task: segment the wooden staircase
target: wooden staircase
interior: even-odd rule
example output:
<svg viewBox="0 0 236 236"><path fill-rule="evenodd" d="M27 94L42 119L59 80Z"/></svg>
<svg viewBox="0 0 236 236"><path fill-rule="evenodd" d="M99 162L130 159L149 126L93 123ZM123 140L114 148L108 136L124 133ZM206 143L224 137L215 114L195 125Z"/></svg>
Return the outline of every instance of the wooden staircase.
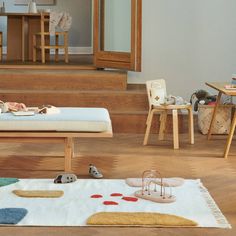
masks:
<svg viewBox="0 0 236 236"><path fill-rule="evenodd" d="M38 106L44 104L49 104L61 107L104 107L108 109L112 118L113 129L115 133L144 133L148 107L148 102L146 92L145 85L127 84L127 73L120 71L79 70L34 70L10 69L6 70L2 69L0 72L0 100L7 101L13 101L25 103L28 106ZM168 122L168 132L171 131L171 122ZM180 118L180 128L183 123Z"/></svg>

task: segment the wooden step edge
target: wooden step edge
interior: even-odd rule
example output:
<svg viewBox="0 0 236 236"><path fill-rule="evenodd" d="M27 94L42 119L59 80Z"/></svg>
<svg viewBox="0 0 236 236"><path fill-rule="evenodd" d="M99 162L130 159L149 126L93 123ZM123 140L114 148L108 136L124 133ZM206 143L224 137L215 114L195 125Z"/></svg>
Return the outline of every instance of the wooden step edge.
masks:
<svg viewBox="0 0 236 236"><path fill-rule="evenodd" d="M129 111L131 110L125 111L111 110L110 113L112 115L145 115L145 117L148 113L148 110L141 110ZM181 116L187 116L188 114L189 113L182 111L184 112L179 112L178 115ZM168 116L172 116L172 114L170 113L168 113ZM197 113L192 114L195 116L193 117L197 116Z"/></svg>
<svg viewBox="0 0 236 236"><path fill-rule="evenodd" d="M131 110L126 111L122 111L112 110L110 112L111 115L147 115L148 113L148 111L141 110L129 111Z"/></svg>
<svg viewBox="0 0 236 236"><path fill-rule="evenodd" d="M26 69L33 70L97 70L97 68L93 65L57 65L46 65L38 64L34 65L12 64L1 64L0 67L0 69L9 69L26 70Z"/></svg>
<svg viewBox="0 0 236 236"><path fill-rule="evenodd" d="M46 93L55 94L76 94L80 93L81 94L104 94L104 93L108 94L112 94L116 95L121 94L133 94L146 95L146 93L142 91L138 91L120 90L80 90L76 89L62 90L46 90L38 89L30 90L20 89L8 90L0 89L0 93L3 94L42 94Z"/></svg>
<svg viewBox="0 0 236 236"><path fill-rule="evenodd" d="M68 75L69 74L77 74L75 75L82 74L86 74L96 75L94 74L103 75L115 75L113 74L120 75L127 75L127 71L119 70L105 70L107 71L101 70L83 70L79 69L71 71L70 71L67 69L62 69L58 68L56 74ZM40 70L34 69L36 70L26 69L22 70L16 69L11 69L7 70L3 69L0 68L0 74L3 75L15 74L18 75L29 75L27 74L34 75L40 74L44 75L46 74L51 75L55 75L55 71L54 70L50 70L50 68L48 68L44 70ZM133 85L132 83L131 88Z"/></svg>

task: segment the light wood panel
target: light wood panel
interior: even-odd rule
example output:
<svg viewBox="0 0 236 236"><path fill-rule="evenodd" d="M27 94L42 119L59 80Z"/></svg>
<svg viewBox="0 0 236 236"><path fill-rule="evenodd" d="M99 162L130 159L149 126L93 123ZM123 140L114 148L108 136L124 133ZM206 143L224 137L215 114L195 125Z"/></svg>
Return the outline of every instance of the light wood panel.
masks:
<svg viewBox="0 0 236 236"><path fill-rule="evenodd" d="M22 60L23 51L22 44L23 46L22 23L22 17L20 16L11 16L7 23L7 28L13 30L8 30L7 33L7 60Z"/></svg>
<svg viewBox="0 0 236 236"><path fill-rule="evenodd" d="M113 91L105 90L97 91L77 90L79 91L71 90L43 90L39 91L27 90L0 90L0 99L4 101L16 101L25 103L28 106L39 106L43 104L51 104L57 106L88 107L104 107L111 111L143 111L147 105L147 98L145 93L139 91L135 92L127 91Z"/></svg>
<svg viewBox="0 0 236 236"><path fill-rule="evenodd" d="M153 168L160 170L164 176L181 176L185 178L200 178L211 194L224 214L232 225L233 229L225 229L203 228L198 229L178 228L135 228L124 227L120 228L100 227L26 227L0 227L0 235L7 235L16 236L23 235L60 235L115 235L147 235L154 236L158 235L167 236L179 235L184 236L232 236L236 235L236 187L235 183L236 175L236 150L235 139L233 142L230 157L228 160L221 158L224 145L226 141L224 134L217 136L215 140L206 141L206 136L198 134L195 137L195 145L191 145L187 143L188 135L181 135L181 140L185 140L183 146L180 150L172 150L172 138L167 135L167 141L156 144L156 136L152 135L150 140L151 146L142 146L143 135L131 134L120 134L111 139L77 139L75 147L75 157L72 164L74 172L81 178L89 178L88 171L88 165L91 163L95 164L103 173L105 178L117 178L136 177L140 176L143 170ZM63 152L63 148L59 145L45 144L43 150L40 145L34 144L0 144L0 171L2 176L6 176L26 178L54 178L60 171L50 171L50 167L58 166L58 168L64 164L62 158L56 158ZM23 160L13 156L23 150L26 155ZM40 159L37 155L42 152L53 157ZM3 157L7 154L12 154L9 158ZM46 166L48 166L47 170L39 170Z"/></svg>
<svg viewBox="0 0 236 236"><path fill-rule="evenodd" d="M1 89L6 89L10 90L14 89L21 90L74 90L84 90L82 89L91 90L106 90L126 90L127 86L127 72L121 71L108 71L86 70L57 70L56 73L52 70L19 70L9 69L7 70L0 70L0 75ZM11 82L14 81L14 83Z"/></svg>

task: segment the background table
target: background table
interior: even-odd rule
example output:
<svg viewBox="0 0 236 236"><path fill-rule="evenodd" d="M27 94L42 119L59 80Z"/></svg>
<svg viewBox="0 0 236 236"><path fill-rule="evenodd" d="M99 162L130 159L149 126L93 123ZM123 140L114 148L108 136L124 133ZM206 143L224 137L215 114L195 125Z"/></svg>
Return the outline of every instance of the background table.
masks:
<svg viewBox="0 0 236 236"><path fill-rule="evenodd" d="M217 101L214 110L210 126L208 133L208 139L210 139L212 131L212 127L213 127L217 110L220 103L221 98L222 94L228 95L231 96L236 96L236 89L233 90L225 89L225 85L230 84L230 82L221 83L217 82L210 82L205 84L212 88L217 90L218 92ZM236 124L236 113L235 111L234 116L231 125L230 132L228 136L227 142L226 145L224 152L224 158L227 158L234 133Z"/></svg>
<svg viewBox="0 0 236 236"><path fill-rule="evenodd" d="M33 34L40 32L40 13L0 13L0 16L6 16L7 18L7 60L20 60L24 61L28 60L32 60L33 43L32 42L33 38ZM50 26L45 26L48 27Z"/></svg>

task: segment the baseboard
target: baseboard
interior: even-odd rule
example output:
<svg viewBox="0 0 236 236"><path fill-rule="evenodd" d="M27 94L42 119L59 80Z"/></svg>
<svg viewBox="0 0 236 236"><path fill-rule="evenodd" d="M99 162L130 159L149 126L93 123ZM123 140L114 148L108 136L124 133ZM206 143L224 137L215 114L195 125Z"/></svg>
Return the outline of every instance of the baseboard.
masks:
<svg viewBox="0 0 236 236"><path fill-rule="evenodd" d="M93 48L91 47L69 47L68 50L69 54L83 55L84 54L93 54ZM3 48L3 54L6 54L7 52L7 48L5 45ZM60 49L59 52L59 54L63 54L64 53L63 49ZM51 50L50 51L51 54L55 54L55 50L53 49Z"/></svg>

